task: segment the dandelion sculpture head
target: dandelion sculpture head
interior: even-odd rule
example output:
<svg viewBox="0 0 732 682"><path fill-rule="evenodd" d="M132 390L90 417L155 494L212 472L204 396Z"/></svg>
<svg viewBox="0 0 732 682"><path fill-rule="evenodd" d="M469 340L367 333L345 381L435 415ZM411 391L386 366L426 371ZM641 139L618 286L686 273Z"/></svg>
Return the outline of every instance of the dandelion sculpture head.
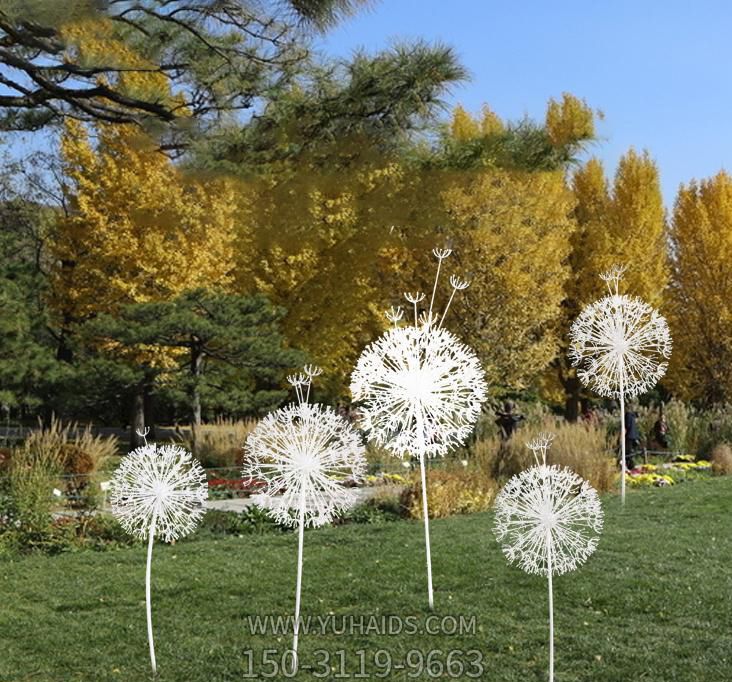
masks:
<svg viewBox="0 0 732 682"><path fill-rule="evenodd" d="M351 378L351 390L354 400L361 404L362 425L374 441L399 457L421 454L428 457L442 455L465 441L480 413L481 405L486 396L486 386L480 362L473 352L452 334L441 326L456 291L467 288L468 282L453 276L450 280L452 292L445 310L440 318L433 314L434 300L442 261L450 255L450 251L435 249L433 253L438 260L438 268L429 309L420 314L416 305L427 297L422 293L404 295L414 308L414 325L398 326L403 315L400 309L391 309L387 316L394 326L362 352Z"/></svg>
<svg viewBox="0 0 732 682"><path fill-rule="evenodd" d="M546 464L546 454L553 436L543 435L526 445L533 451L536 462L534 466L513 477L496 497L495 534L507 559L529 573L544 575L560 575L573 570L586 561L596 549L603 523L603 513L597 492L586 481L570 470Z"/></svg>
<svg viewBox="0 0 732 682"><path fill-rule="evenodd" d="M284 407L266 416L248 437L245 449L244 477L260 482L264 488L254 498L259 505L269 510L281 524L297 526L302 511L304 525L317 526L329 522L334 515L352 506L357 499L356 488L343 485L347 478L356 479L366 473L365 449L358 434L345 419L328 406L306 403L312 378L321 373L318 369L307 366L304 373L288 377L298 396L298 403Z"/></svg>
<svg viewBox="0 0 732 682"><path fill-rule="evenodd" d="M600 276L608 283L609 294L584 308L571 327L569 355L572 364L577 367L577 375L584 385L605 397L637 396L651 389L666 372L672 344L668 325L664 317L640 298L619 294L619 282L623 273L623 268L616 267Z"/></svg>
<svg viewBox="0 0 732 682"><path fill-rule="evenodd" d="M126 455L110 482L110 501L113 514L127 532L143 539L147 538L152 527L155 536L167 542L183 537L194 530L204 513L208 490L205 471L189 452L175 444L146 444Z"/></svg>

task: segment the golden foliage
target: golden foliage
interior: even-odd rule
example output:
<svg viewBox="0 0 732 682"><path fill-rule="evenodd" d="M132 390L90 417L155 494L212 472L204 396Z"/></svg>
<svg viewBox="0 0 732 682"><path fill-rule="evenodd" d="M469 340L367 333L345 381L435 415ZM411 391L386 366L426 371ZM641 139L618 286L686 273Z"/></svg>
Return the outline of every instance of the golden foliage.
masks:
<svg viewBox="0 0 732 682"><path fill-rule="evenodd" d="M669 375L670 384L682 398L701 399L709 403L732 401L732 177L724 171L711 178L681 187L676 200L671 227L672 255L672 283L669 296L671 308L670 320L674 346Z"/></svg>
<svg viewBox="0 0 732 682"><path fill-rule="evenodd" d="M393 293L387 280L400 256L400 225L404 225L405 190L416 182L415 178L407 178L401 165L382 158L364 159L332 170L304 162L291 174L272 181L268 178L261 180L252 192L250 222L253 238L250 250L237 252L236 287L240 292L260 291L287 310L283 328L291 342L309 353L313 361L325 369L326 375L320 383L337 392L341 391L360 350L385 327L382 311ZM340 151L345 156L349 149L345 143Z"/></svg>
<svg viewBox="0 0 732 682"><path fill-rule="evenodd" d="M486 172L463 176L441 195L450 221L450 243L456 253L458 266L471 280L471 286L457 296L447 324L469 342L484 363L489 383L520 388L528 385L556 354L558 340L554 331L564 293L564 284L568 274L569 235L575 230L571 215L573 200L561 173L510 173L505 171L491 170Z"/></svg>
<svg viewBox="0 0 732 682"><path fill-rule="evenodd" d="M430 518L443 518L459 514L465 514L484 511L490 508L497 491L496 483L489 476L474 468L456 468L449 470L428 469L426 473L428 496L429 500L428 507ZM411 517L419 519L423 518L421 478L415 474L412 484L403 492L402 505Z"/></svg>
<svg viewBox="0 0 732 682"><path fill-rule="evenodd" d="M485 136L497 134L501 133L505 130L505 126L497 114L492 111L488 105L484 105L481 112L480 129L481 134Z"/></svg>
<svg viewBox="0 0 732 682"><path fill-rule="evenodd" d="M477 138L480 134L480 127L478 123L461 105L457 105L454 109L452 115L452 119L450 125L450 134L453 139L457 141L467 141Z"/></svg>
<svg viewBox="0 0 732 682"><path fill-rule="evenodd" d="M116 76L116 82L109 82L109 71L97 77L97 81L111 87L117 92L126 96L152 102L161 102L171 107L174 99L171 95L167 78L157 65L144 58L127 44L124 39L117 35L117 27L113 21L98 14L90 15L82 15L67 21L60 27L60 36L66 44L66 49L70 60L84 68L102 67L120 70ZM180 110L181 116L186 112Z"/></svg>
<svg viewBox="0 0 732 682"><path fill-rule="evenodd" d="M615 264L628 266L621 288L626 292L643 298L654 306L659 306L668 280L668 265L666 253L666 224L657 166L647 153L638 154L632 148L620 159L611 192L600 160L592 158L576 170L571 179L571 185L576 203L574 215L578 229L569 236L571 248L569 260L572 275L567 279L560 333L563 347L552 369L545 377L542 392L545 397L556 397L556 390L560 385L564 391L568 416L575 417L582 388L566 358L566 341L570 325L584 306L607 293L607 286L598 276Z"/></svg>
<svg viewBox="0 0 732 682"><path fill-rule="evenodd" d="M488 105L483 105L479 119L474 117L464 109L461 105L457 105L453 110L449 130L450 137L454 140L460 142L468 141L487 136L499 134L505 130L504 125L500 118L492 111Z"/></svg>
<svg viewBox="0 0 732 682"><path fill-rule="evenodd" d="M113 312L124 304L167 299L183 291L197 287L222 288L229 286L232 279L237 198L232 183L224 178L210 179L205 182L188 177L155 148L151 141L132 126L99 126L99 145L93 148L86 129L79 123L69 119L62 140L62 152L67 180L66 198L70 210L67 217L61 220L50 247L59 267L52 273L54 306L67 320L82 321L98 313Z"/></svg>
<svg viewBox="0 0 732 682"><path fill-rule="evenodd" d="M551 99L549 101L546 114L545 123L551 143L557 147L562 147L583 140L593 138L595 133L594 122L594 113L584 100L580 99L569 93L563 93L561 102Z"/></svg>
<svg viewBox="0 0 732 682"><path fill-rule="evenodd" d="M669 278L666 244L666 223L657 165L646 152L639 154L631 148L620 160L614 181L612 201L609 208L608 224L611 246L611 258L617 263L627 265L628 269L624 277L624 288L630 294L639 296L652 305L659 306Z"/></svg>

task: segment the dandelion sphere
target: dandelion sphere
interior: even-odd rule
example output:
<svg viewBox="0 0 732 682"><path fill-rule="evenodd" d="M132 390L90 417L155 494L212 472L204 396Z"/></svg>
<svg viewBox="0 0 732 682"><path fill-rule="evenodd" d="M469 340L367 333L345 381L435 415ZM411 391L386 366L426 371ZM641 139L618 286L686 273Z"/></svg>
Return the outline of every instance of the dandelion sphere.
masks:
<svg viewBox="0 0 732 682"><path fill-rule="evenodd" d="M539 464L513 477L498 495L496 501L495 534L507 559L529 573L549 576L549 552L551 551L551 575L559 575L573 570L585 562L596 549L603 523L603 514L598 495L591 485L569 469Z"/></svg>
<svg viewBox="0 0 732 682"><path fill-rule="evenodd" d="M357 432L329 406L303 403L287 406L267 415L248 437L245 448L244 477L261 483L264 489L253 498L259 505L270 510L278 522L292 526L299 522L300 510L304 508L304 525L318 526L330 521L334 515L352 506L357 500L356 490L343 484L347 478L357 479L366 472L365 449Z"/></svg>
<svg viewBox="0 0 732 682"><path fill-rule="evenodd" d="M351 390L354 400L361 403L362 425L374 441L400 457L422 453L428 457L442 455L465 441L478 417L487 390L480 362L471 349L463 344L450 332L427 319L416 326L393 327L365 349L359 359L351 380Z"/></svg>
<svg viewBox="0 0 732 682"><path fill-rule="evenodd" d="M143 539L147 538L153 521L155 521L155 535L166 542L185 536L194 530L205 511L204 505L208 495L208 491L205 471L189 452L175 444L147 444L134 450L123 458L110 483L110 500L113 514L127 532Z"/></svg>
<svg viewBox="0 0 732 682"><path fill-rule="evenodd" d="M615 283L615 290L608 295L584 308L571 326L569 356L573 365L577 367L577 374L584 385L605 397L637 396L651 389L666 373L672 346L670 331L665 318L649 305L639 298L618 294L617 283L622 273L621 268L602 275L606 281Z"/></svg>

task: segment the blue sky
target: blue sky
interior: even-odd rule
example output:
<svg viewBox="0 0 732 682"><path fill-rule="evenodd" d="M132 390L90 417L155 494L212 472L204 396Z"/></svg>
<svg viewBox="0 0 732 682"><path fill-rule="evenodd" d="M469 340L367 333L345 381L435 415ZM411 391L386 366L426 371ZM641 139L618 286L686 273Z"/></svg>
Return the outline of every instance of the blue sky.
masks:
<svg viewBox="0 0 732 682"><path fill-rule="evenodd" d="M714 174L722 168L732 169L732 3L724 1L630 0L524 0L517 2L490 0L379 0L329 33L322 42L322 49L329 54L346 56L359 46L373 52L395 41L418 38L444 42L454 47L471 74L471 81L455 89L447 100L477 112L485 102L504 119L518 119L526 114L542 120L548 98L568 90L604 112L605 120L597 127L600 139L591 151L605 162L607 171L613 173L619 157L631 146L649 151L659 166L666 205L671 206L680 183Z"/></svg>

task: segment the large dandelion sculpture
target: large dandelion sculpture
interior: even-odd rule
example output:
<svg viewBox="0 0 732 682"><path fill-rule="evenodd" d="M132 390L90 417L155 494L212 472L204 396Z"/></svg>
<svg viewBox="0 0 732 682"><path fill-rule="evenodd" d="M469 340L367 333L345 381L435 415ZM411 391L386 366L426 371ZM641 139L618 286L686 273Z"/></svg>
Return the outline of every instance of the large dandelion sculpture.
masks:
<svg viewBox="0 0 732 682"><path fill-rule="evenodd" d="M584 563L596 549L603 523L603 513L598 495L588 482L570 470L546 464L546 453L554 436L543 434L527 445L534 453L535 465L512 478L496 497L495 535L509 562L517 565L527 573L542 575L548 577L549 613L549 681L554 682L554 651L553 576L572 571Z"/></svg>
<svg viewBox="0 0 732 682"><path fill-rule="evenodd" d="M153 543L156 536L167 543L189 534L194 530L204 513L208 490L205 471L189 452L174 444L159 445L147 443L145 438L145 444L128 454L116 471L110 482L110 500L113 514L128 533L148 541L146 572L146 605L148 640L152 670L156 674L156 665L151 612L151 567ZM140 433L143 438L148 434Z"/></svg>
<svg viewBox="0 0 732 682"><path fill-rule="evenodd" d="M428 310L419 315L418 304L427 298L421 293L406 293L405 298L412 304L414 324L399 326L404 314L401 308L392 308L387 316L394 326L364 350L351 377L351 394L361 407L362 425L371 439L397 457L416 456L420 465L427 574L428 600L430 609L434 606L425 461L429 457L442 456L465 441L475 424L486 396L486 386L480 362L473 352L442 326L456 292L465 289L469 283L455 276L450 276L451 294L441 317L432 313L442 262L452 252L447 249L436 249L432 252L439 261Z"/></svg>
<svg viewBox="0 0 732 682"><path fill-rule="evenodd" d="M358 480L366 471L365 449L358 434L345 419L328 406L308 403L312 379L322 372L316 367L306 366L303 373L290 376L288 380L295 390L298 403L286 406L267 415L247 438L245 449L244 477L261 483L264 488L253 498L259 506L269 510L278 522L298 528L298 555L293 643L293 671L297 669L297 657L302 577L304 530L305 526L319 526L329 522L336 515L354 505L357 500L356 488L345 485L347 479Z"/></svg>
<svg viewBox="0 0 732 682"><path fill-rule="evenodd" d="M580 380L584 385L604 397L615 398L620 400L621 486L621 500L624 505L626 484L625 398L639 395L651 389L666 373L672 346L670 331L665 318L640 298L619 294L619 283L625 269L617 266L600 276L608 285L609 294L584 308L571 326L569 356Z"/></svg>

